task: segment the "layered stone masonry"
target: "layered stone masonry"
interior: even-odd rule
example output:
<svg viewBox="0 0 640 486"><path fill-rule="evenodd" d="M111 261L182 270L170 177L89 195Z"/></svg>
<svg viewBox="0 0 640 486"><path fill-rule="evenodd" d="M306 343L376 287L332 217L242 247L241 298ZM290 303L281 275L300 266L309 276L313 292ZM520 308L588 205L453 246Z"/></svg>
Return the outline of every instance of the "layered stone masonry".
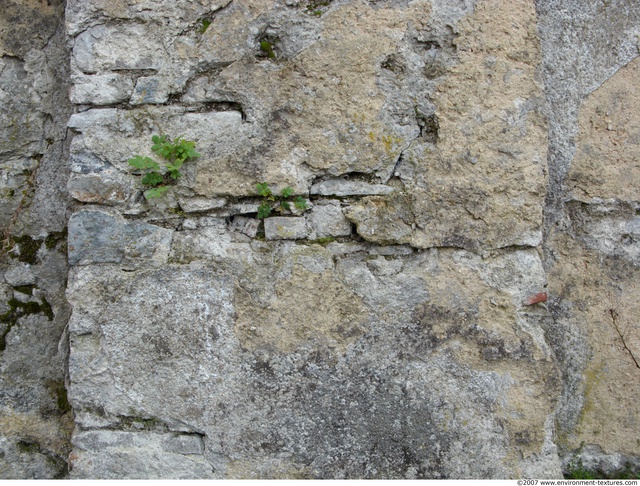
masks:
<svg viewBox="0 0 640 486"><path fill-rule="evenodd" d="M65 477L73 427L72 477L557 477L561 473L617 476L638 474L638 370L638 262L637 71L639 10L633 2L568 0L507 2L487 0L458 2L386 0L187 1L67 0L65 38L62 1L7 0L0 13L0 218L8 250L0 262L4 280L0 285L0 477ZM185 165L184 176L162 199L146 202L126 160L134 154L150 155L150 136L158 133L195 139L202 157ZM266 182L277 191L288 185L307 199L311 210L257 219L256 182ZM68 340L71 347L69 401L65 381ZM69 119L68 94L78 112Z"/></svg>
<svg viewBox="0 0 640 486"><path fill-rule="evenodd" d="M636 262L634 188L625 189L623 201L589 199L593 211L578 206L588 196L616 198L616 182L597 183L600 156L586 146L570 172L572 124L581 95L565 90L568 78L541 57L534 2L467 1L454 5L422 1L224 1L207 5L187 1L146 3L68 0L66 25L72 42L72 100L79 108L68 124L73 133L68 191L83 206L69 221L71 376L70 396L76 415L72 476L79 477L483 477L560 476L557 445L575 451L577 436L595 438L602 409L584 406L610 380L583 385L582 372L602 373L595 363L587 367L589 345L598 342L597 325L584 334L579 315L594 323L602 306L590 304L594 282L621 274L607 258ZM145 201L126 161L135 154L151 155L149 139L155 133L195 140L201 157L184 165L184 175L161 200ZM288 186L308 200L309 211L257 220L256 182L266 182L276 191ZM548 246L572 256L547 262L553 291L546 295L547 276L540 257L546 196ZM562 23L545 2L538 2L544 43L560 34ZM540 76L541 65L551 102L551 167L547 168L547 126ZM571 237L551 229L563 213L575 226ZM591 282L580 282L579 261L596 269ZM566 42L544 47L546 54L574 52ZM564 207L564 184L567 173L575 199ZM622 439L607 439L610 448L632 454ZM627 303L635 273L629 270L622 293ZM622 366L611 374L626 382L630 371ZM561 438L554 440L554 421L559 417ZM579 298L567 296L567 285L579 290Z"/></svg>
<svg viewBox="0 0 640 486"><path fill-rule="evenodd" d="M71 144L69 194L85 206L69 219L69 299L74 309L70 324L70 398L76 414L72 477L498 477L559 475L559 460L551 437L557 373L543 333L549 322L544 303L529 305L547 284L539 255L544 194L546 130L535 73L539 59L533 3L523 1L519 10L491 1L444 7L427 2L315 2L227 1L207 7L193 2L162 2L154 9L96 1L67 3L67 26L72 42L73 100L80 108L67 125L76 134ZM161 198L146 201L126 161L135 154L152 155L149 141L154 133L195 140L200 157L183 165L184 176ZM306 198L310 210L257 220L257 182L267 182L276 193L287 186ZM176 441L202 444L189 450L165 446Z"/></svg>

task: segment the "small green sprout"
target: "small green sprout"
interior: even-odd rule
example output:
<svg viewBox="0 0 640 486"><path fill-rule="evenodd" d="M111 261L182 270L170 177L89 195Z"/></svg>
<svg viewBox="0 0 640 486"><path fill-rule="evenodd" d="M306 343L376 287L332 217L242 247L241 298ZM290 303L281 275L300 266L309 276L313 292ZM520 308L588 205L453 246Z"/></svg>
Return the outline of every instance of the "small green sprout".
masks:
<svg viewBox="0 0 640 486"><path fill-rule="evenodd" d="M259 206L258 211L258 215L256 216L260 219L263 219L267 217L271 214L272 210L272 209L271 205L267 203L264 203Z"/></svg>
<svg viewBox="0 0 640 486"><path fill-rule="evenodd" d="M256 184L257 193L262 197L268 197L272 196L272 194L271 190L266 183L260 183Z"/></svg>
<svg viewBox="0 0 640 486"><path fill-rule="evenodd" d="M180 172L181 167L187 160L196 158L201 155L195 151L195 142L189 141L179 137L173 142L165 135L159 136L153 134L152 139L153 144L152 151L156 153L166 160L164 168L150 157L144 157L137 155L128 160L129 165L138 171L145 174L141 181L143 185L150 187L144 191L144 196L148 200L162 196L168 189L167 184L175 181L183 175Z"/></svg>
<svg viewBox="0 0 640 486"><path fill-rule="evenodd" d="M263 219L269 216L274 210L281 213L285 211L291 211L291 201L288 200L294 195L294 190L288 186L281 190L280 195L275 196L267 183L258 183L256 186L256 192L263 198L261 204L258 209L258 218ZM309 208L306 201L302 196L299 196L293 200L293 204L298 210L303 211Z"/></svg>
<svg viewBox="0 0 640 486"><path fill-rule="evenodd" d="M212 23L210 19L204 18L200 20L202 25L198 32L203 35L211 24Z"/></svg>
<svg viewBox="0 0 640 486"><path fill-rule="evenodd" d="M160 197L161 196L169 189L165 186L161 186L146 190L144 193L144 195L147 200Z"/></svg>
<svg viewBox="0 0 640 486"><path fill-rule="evenodd" d="M298 196L294 202L295 207L299 210L305 211L304 210L308 209L308 206L306 201L303 197L299 196Z"/></svg>

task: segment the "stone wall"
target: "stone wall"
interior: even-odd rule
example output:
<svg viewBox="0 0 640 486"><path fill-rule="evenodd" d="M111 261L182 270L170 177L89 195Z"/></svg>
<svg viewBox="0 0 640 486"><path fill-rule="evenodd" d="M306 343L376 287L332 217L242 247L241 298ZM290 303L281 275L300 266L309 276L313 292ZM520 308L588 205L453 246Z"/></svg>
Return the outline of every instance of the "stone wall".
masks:
<svg viewBox="0 0 640 486"><path fill-rule="evenodd" d="M638 249L637 69L640 8L629 2L467 0L454 4L437 0L221 0L67 0L66 37L57 26L63 9L25 0L14 7L38 11L53 35L40 62L71 71L48 75L9 53L2 58L7 87L20 75L31 82L10 98L18 113L44 122L7 118L6 130L22 125L20 143L7 138L5 204L17 215L6 223L12 238L5 269L7 299L6 349L2 351L2 394L16 393L10 365L14 355L36 362L23 348L32 324L52 331L37 338L58 351L43 356L39 370L63 383L66 362L70 381L56 392L72 405L75 429L69 445L66 405L47 416L59 448L19 426L4 435L3 477L64 475L66 452L72 478L469 478L560 477L581 467L602 475L632 474L640 466L638 437L640 336L637 323ZM151 149L154 134L193 140L200 156L184 163L182 174L161 197L146 199L141 175L127 163L135 154L162 160ZM306 208L289 205L260 220L256 184L265 182L277 195L287 186ZM40 396L26 409L22 399L2 409L8 423L17 424L46 398ZM47 177L21 171L16 154L48 167ZM58 96L69 79L73 115ZM36 461L48 454L61 467L47 471ZM43 79L46 103L32 101ZM34 396L45 379L39 375L27 392ZM27 242L36 244L34 260L26 261ZM14 38L6 21L0 39ZM55 204L38 206L49 193Z"/></svg>
<svg viewBox="0 0 640 486"><path fill-rule="evenodd" d="M64 6L61 1L5 0L0 9L0 225L2 237L0 300L0 478L50 478L66 476L73 420L66 389L68 349L68 335L64 332L71 311L65 296L67 269L66 230L70 207L66 189L68 149L66 123L72 111L68 98L69 64L64 21Z"/></svg>
<svg viewBox="0 0 640 486"><path fill-rule="evenodd" d="M637 315L638 257L638 204L640 200L637 151L639 114L630 112L640 93L636 78L632 79L639 53L640 10L634 2L622 1L603 3L569 0L560 2L538 2L544 76L549 104L550 144L549 168L550 176L546 213L545 264L549 281L550 309L555 321L547 336L563 375L563 388L557 414L557 443L564 452L565 468L582 464L584 468L620 476L638 470L638 415L640 331Z"/></svg>

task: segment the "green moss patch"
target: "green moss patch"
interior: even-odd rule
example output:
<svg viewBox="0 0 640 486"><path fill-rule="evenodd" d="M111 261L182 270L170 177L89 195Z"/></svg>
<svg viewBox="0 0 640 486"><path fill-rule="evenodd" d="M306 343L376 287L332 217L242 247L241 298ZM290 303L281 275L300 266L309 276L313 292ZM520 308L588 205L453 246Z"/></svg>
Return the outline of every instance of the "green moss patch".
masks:
<svg viewBox="0 0 640 486"><path fill-rule="evenodd" d="M17 446L18 450L24 453L29 453L31 454L36 453L40 453L40 448L39 444L31 442L23 441L21 440L16 443L16 448Z"/></svg>
<svg viewBox="0 0 640 486"><path fill-rule="evenodd" d="M47 235L44 241L46 248L50 250L56 248L59 242L67 242L68 231L66 227L61 231L57 232L53 232Z"/></svg>
<svg viewBox="0 0 640 486"><path fill-rule="evenodd" d="M27 315L43 313L50 321L53 320L54 314L51 306L43 296L41 303L33 302L22 302L14 298L10 299L7 304L9 305L10 309L0 316L0 324L4 324L4 328L0 332L0 351L4 351L6 348L6 337L10 331L17 323L19 318Z"/></svg>
<svg viewBox="0 0 640 486"><path fill-rule="evenodd" d="M47 382L47 387L51 396L56 402L57 407L61 415L71 411L71 406L68 400L67 390L63 381L57 381L51 380Z"/></svg>
<svg viewBox="0 0 640 486"><path fill-rule="evenodd" d="M201 26L199 29L199 33L203 35L211 24L211 20L207 18L202 18L203 19L200 19Z"/></svg>
<svg viewBox="0 0 640 486"><path fill-rule="evenodd" d="M29 296L33 295L33 290L37 287L34 285L24 285L20 286L17 286L13 287L14 290L21 293Z"/></svg>
<svg viewBox="0 0 640 486"><path fill-rule="evenodd" d="M33 265L37 263L37 253L43 242L43 240L35 239L28 235L13 236L13 242L19 246L19 254L12 253L11 255L16 258L21 262Z"/></svg>

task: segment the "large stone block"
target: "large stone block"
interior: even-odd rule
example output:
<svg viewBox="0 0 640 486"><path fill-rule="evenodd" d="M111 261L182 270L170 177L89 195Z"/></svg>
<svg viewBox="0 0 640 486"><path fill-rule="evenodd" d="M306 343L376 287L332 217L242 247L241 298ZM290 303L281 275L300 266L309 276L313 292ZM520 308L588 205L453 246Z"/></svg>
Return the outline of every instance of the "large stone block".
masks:
<svg viewBox="0 0 640 486"><path fill-rule="evenodd" d="M206 445L204 457L217 477L501 477L542 462L548 474L558 474L559 463L549 439L547 422L555 407L556 373L539 324L546 311L523 308L522 299L544 287L544 272L535 250L487 259L465 252L448 251L389 255L375 266L366 251L337 256L321 246L262 242L255 245L251 266L232 250L213 263L198 262L130 273L103 266L76 267L69 284L69 298L74 307L71 330L71 399L84 424L110 419L113 428L129 417L156 417L161 428L199 431ZM148 431L98 432L101 442L91 445L84 439L95 432L77 431L74 469L76 477L137 477L143 473L130 451L138 451L148 464L147 476L178 475L165 469L164 460L181 472L196 464L175 454L199 453L192 437L183 445L163 441L161 452L150 443ZM115 301L100 288L127 289ZM284 456L274 456L273 449L294 451ZM406 450L413 452L407 465Z"/></svg>
<svg viewBox="0 0 640 486"><path fill-rule="evenodd" d="M81 210L70 218L69 224L68 255L70 265L81 265L107 263L139 264L143 262L148 262L158 265L166 262L172 237L172 231L145 223L127 222L120 216L100 210Z"/></svg>
<svg viewBox="0 0 640 486"><path fill-rule="evenodd" d="M76 37L73 49L73 58L78 68L85 73L101 73L110 70L158 70L163 66L166 56L165 49L158 35L158 29L153 29L142 24L115 25L99 25L89 28Z"/></svg>
<svg viewBox="0 0 640 486"><path fill-rule="evenodd" d="M70 96L71 102L77 104L90 104L96 106L116 104L124 101L128 101L133 90L133 83L130 77L121 75L116 73L109 73L109 74L86 76L79 75L75 76L74 83L71 89Z"/></svg>

